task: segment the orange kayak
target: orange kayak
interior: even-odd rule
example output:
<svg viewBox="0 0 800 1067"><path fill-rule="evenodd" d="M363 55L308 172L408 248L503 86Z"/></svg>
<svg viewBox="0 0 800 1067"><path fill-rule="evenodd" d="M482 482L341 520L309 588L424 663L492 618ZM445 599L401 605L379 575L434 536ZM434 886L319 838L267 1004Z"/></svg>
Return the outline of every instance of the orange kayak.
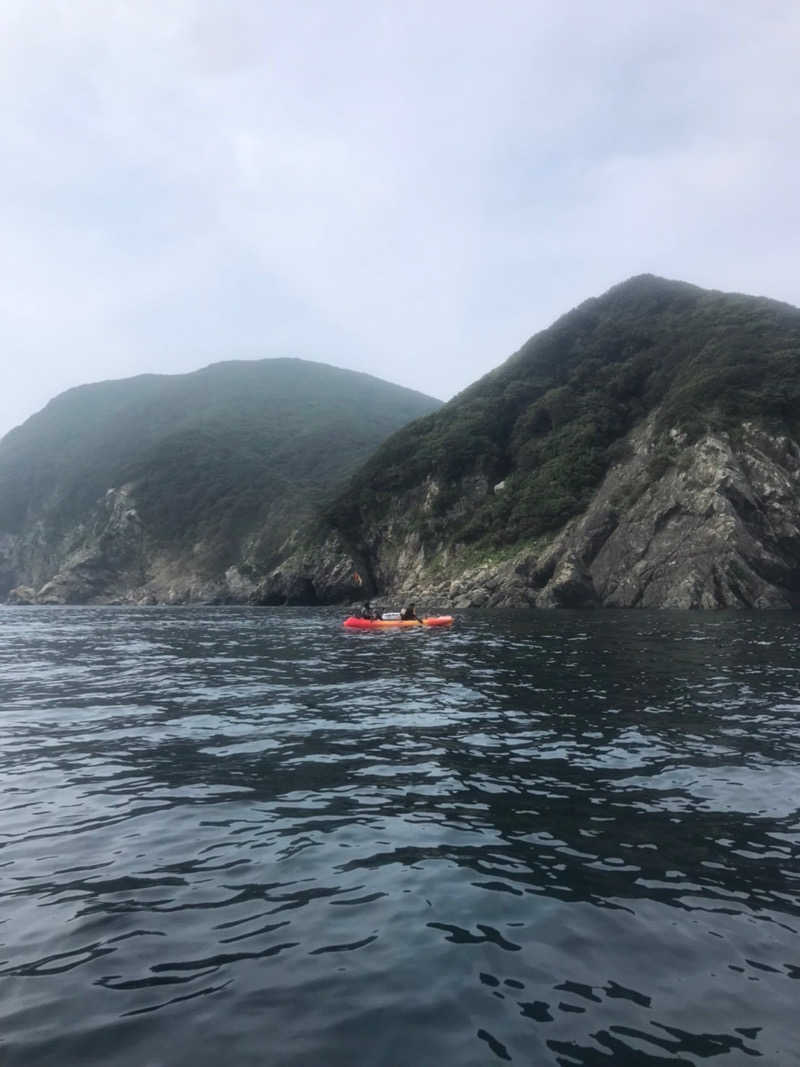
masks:
<svg viewBox="0 0 800 1067"><path fill-rule="evenodd" d="M453 620L451 615L427 617L420 622L416 620L371 620L351 616L344 620L343 627L354 629L377 629L417 627L421 625L426 627L445 626L452 624Z"/></svg>

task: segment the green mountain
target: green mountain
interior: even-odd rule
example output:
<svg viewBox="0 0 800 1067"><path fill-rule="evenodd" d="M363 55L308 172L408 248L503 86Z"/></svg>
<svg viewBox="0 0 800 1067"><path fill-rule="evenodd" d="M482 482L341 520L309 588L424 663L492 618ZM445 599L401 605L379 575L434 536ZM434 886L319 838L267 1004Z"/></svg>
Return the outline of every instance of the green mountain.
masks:
<svg viewBox="0 0 800 1067"><path fill-rule="evenodd" d="M127 541L147 542L136 550L136 567L145 585L154 560L181 584L181 574L191 574L195 583L216 579L233 565L252 575L274 564L285 541L314 516L333 490L391 431L439 406L439 401L370 376L298 359L275 359L249 362L226 362L184 375L150 375L83 386L63 393L0 442L0 570L0 596L19 583L39 587L65 567L83 573L90 587L76 589L69 599L99 598L115 585L119 537L110 558L107 549L116 536L107 522L127 519ZM132 556L132 542L122 554Z"/></svg>
<svg viewBox="0 0 800 1067"><path fill-rule="evenodd" d="M786 521L781 534L755 522L769 513L768 486L751 485L757 458L740 455L755 430L765 435L759 447L781 457L776 479L793 478L792 450L800 436L800 310L771 300L708 290L644 274L578 306L528 342L507 361L445 405L392 435L371 457L327 511L329 520L378 589L434 590L439 595L459 589L458 576L516 556L513 594L504 578L496 591L481 589L471 603L549 603L558 552L553 547L586 513L609 478L630 466L630 481L619 487L594 546L570 547L580 575L578 602L647 603L649 598L617 599L611 578L598 588L591 572L595 557L614 535L617 554L630 568L646 559L621 543L635 541L636 531L625 526L626 511L645 498L663 478L671 488L672 510L664 521L687 535L701 501L678 500L676 476L693 465L698 447L721 441L746 484L718 488L725 500L738 502L730 522L740 521L768 546L759 577L781 572L782 588L794 581L786 576L800 561L793 522ZM715 603L747 603L758 597L749 588L740 597L724 592ZM675 597L675 603L696 606L703 593ZM701 539L691 552L711 552L711 541ZM730 573L715 580L736 583ZM663 590L656 602L671 602ZM712 552L725 554L716 540Z"/></svg>
<svg viewBox="0 0 800 1067"><path fill-rule="evenodd" d="M800 310L768 299L712 291L647 275L631 279L571 311L446 405L373 378L298 360L219 364L190 375L145 377L84 387L62 395L0 443L0 596L32 602L244 600L266 603L330 603L367 593L421 601L438 610L488 606L800 607Z"/></svg>

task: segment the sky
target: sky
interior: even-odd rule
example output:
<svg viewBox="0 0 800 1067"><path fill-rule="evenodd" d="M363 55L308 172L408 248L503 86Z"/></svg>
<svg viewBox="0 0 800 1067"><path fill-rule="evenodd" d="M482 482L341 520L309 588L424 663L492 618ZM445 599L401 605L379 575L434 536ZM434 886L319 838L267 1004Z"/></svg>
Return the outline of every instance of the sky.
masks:
<svg viewBox="0 0 800 1067"><path fill-rule="evenodd" d="M499 363L560 314L630 276L645 271L721 289L763 294L800 305L800 92L800 6L793 0L697 2L478 0L246 0L1 0L0 16L0 436L72 385L148 372L183 373L222 359L297 356L366 371L446 400Z"/></svg>

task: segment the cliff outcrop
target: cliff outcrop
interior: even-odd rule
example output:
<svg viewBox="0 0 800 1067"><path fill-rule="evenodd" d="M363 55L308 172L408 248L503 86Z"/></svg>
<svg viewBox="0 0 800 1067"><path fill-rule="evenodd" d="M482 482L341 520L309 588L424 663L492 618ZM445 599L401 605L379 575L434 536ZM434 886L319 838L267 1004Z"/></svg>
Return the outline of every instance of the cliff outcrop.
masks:
<svg viewBox="0 0 800 1067"><path fill-rule="evenodd" d="M655 416L631 435L629 456L611 467L585 510L554 535L506 552L479 552L447 540L450 515L438 519L439 539L421 537L419 527L430 521L431 502L443 491L431 481L418 493L396 500L387 521L365 529L363 541L369 552L372 588L397 598L458 608L491 607L785 608L800 608L800 445L786 435L774 435L745 422L737 434L708 434L689 444L678 430L658 437ZM474 482L459 487L462 505L476 507L490 488ZM313 586L325 587L330 563L319 558L316 568L307 565L304 573Z"/></svg>
<svg viewBox="0 0 800 1067"><path fill-rule="evenodd" d="M0 596L17 603L108 602L314 604L351 601L364 595L412 600L435 608L504 607L800 608L800 310L777 302L641 276L581 305L532 339L510 359L445 405L369 380L327 378L321 389L315 365L280 366L279 391L266 402L253 394L253 371L210 369L214 383L228 382L224 405L203 376L191 384L202 411L175 428L177 400L142 421L142 389L150 402L160 383L140 385L133 410L119 405L124 383L114 383L115 413L103 425L126 428L125 447L95 420L88 445L80 435L80 411L65 402L37 436L27 432L0 448L0 535ZM60 444L62 474L47 465ZM380 410L367 434L369 403ZM408 423L409 410L428 412ZM390 422L404 427L385 437ZM110 457L99 451L108 438Z"/></svg>
<svg viewBox="0 0 800 1067"><path fill-rule="evenodd" d="M315 517L332 492L391 432L441 405L438 401L373 377L303 360L279 359L216 364L188 375L142 377L85 386L64 393L0 442L0 600L29 603L248 601L263 594L266 599L314 598L313 588L298 577L270 576L288 557L302 558L302 546L316 538ZM339 580L322 595L344 595L346 587Z"/></svg>
<svg viewBox="0 0 800 1067"><path fill-rule="evenodd" d="M109 604L257 603L278 605L334 603L360 596L364 584L354 561L334 532L305 546L297 534L293 534L283 548L283 562L266 573L259 573L254 558L259 546L254 537L237 563L217 572L207 569L208 546L199 541L186 552L164 547L139 514L133 489L127 486L108 490L91 514L89 523L77 525L60 543L49 543L37 526L30 538L7 536L0 543L0 565L8 574L23 573L31 575L33 584L21 583L7 590L7 603L22 605L102 603Z"/></svg>
<svg viewBox="0 0 800 1067"><path fill-rule="evenodd" d="M800 606L800 513L798 473L800 430L800 311L787 305L642 275L581 306L532 339L508 361L433 414L392 436L374 455L330 511L331 523L363 563L377 589L446 601L454 606L784 608Z"/></svg>
<svg viewBox="0 0 800 1067"><path fill-rule="evenodd" d="M800 606L800 447L789 437L769 434L745 422L736 434L709 434L681 448L681 433L675 432L669 442L654 441L650 427L636 436L634 457L610 471L585 514L573 521L533 563L529 572L537 606L595 604L617 607L713 608L736 607L787 608ZM664 451L673 456L665 465Z"/></svg>

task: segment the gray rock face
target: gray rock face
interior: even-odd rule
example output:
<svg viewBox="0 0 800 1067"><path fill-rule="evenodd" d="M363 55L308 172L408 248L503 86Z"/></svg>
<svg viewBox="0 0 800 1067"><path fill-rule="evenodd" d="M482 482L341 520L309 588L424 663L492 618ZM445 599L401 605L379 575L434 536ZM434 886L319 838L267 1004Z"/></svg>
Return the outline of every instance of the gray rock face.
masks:
<svg viewBox="0 0 800 1067"><path fill-rule="evenodd" d="M251 597L255 602L268 605L297 604L323 604L343 602L373 594L374 586L363 563L355 560L337 534L331 533L314 549L298 548L287 557L282 564L261 580Z"/></svg>
<svg viewBox="0 0 800 1067"><path fill-rule="evenodd" d="M692 446L680 448L681 440L673 440L674 458L657 478L653 478L654 451L663 456L664 442L654 442L650 425L635 436L633 458L610 472L586 513L567 527L537 562L536 574L544 582L535 599L537 606L572 605L582 590L587 602L623 607L714 608L733 607L788 608L800 605L800 449L791 439L769 435L746 423L735 443L726 436L708 435Z"/></svg>
<svg viewBox="0 0 800 1067"><path fill-rule="evenodd" d="M93 603L161 603L247 598L255 586L232 568L223 576L211 579L198 574L190 559L165 555L154 542L139 516L130 487L109 488L87 521L58 536L48 533L41 524L36 524L21 537L5 536L0 544L0 573L4 570L17 587L5 590L8 602L47 604Z"/></svg>
<svg viewBox="0 0 800 1067"><path fill-rule="evenodd" d="M549 543L527 546L506 559L487 558L473 564L463 547L447 543L447 515L438 517L433 526L440 540L421 539L419 531L430 518L440 487L429 481L416 493L396 501L387 524L365 532L370 567L380 591L440 603L448 607L537 607L792 608L800 606L800 449L795 441L744 423L735 437L709 434L690 446L678 431L655 439L652 418L631 436L631 456L610 470L584 514L566 525ZM468 508L481 494L495 490L474 480L460 487L459 507Z"/></svg>
<svg viewBox="0 0 800 1067"><path fill-rule="evenodd" d="M20 585L9 591L8 598L8 603L14 605L32 605L36 603L36 593L34 589L28 586Z"/></svg>
<svg viewBox="0 0 800 1067"><path fill-rule="evenodd" d="M37 525L22 537L0 536L0 595L15 603L155 602L251 602L267 604L310 604L344 602L378 594L429 605L434 611L475 607L537 607L800 608L800 448L795 441L744 423L735 435L709 434L691 445L676 431L656 438L653 417L631 434L629 456L610 470L585 511L547 542L522 546L504 557L474 554L447 538L454 510L461 514L497 488L476 477L447 488L450 512L440 509L443 487L431 479L394 502L386 522L366 526L358 552L344 543L338 533L325 529L301 542L299 533L286 544L283 563L268 574L258 574L246 558L211 578L197 569L193 555L166 555L144 529L130 488L109 489L90 521L53 540Z"/></svg>
<svg viewBox="0 0 800 1067"><path fill-rule="evenodd" d="M204 556L204 545L199 542L187 553L166 552L142 523L131 488L109 489L86 524L80 524L59 538L52 537L38 523L23 537L4 536L0 542L0 574L6 573L5 587L0 594L11 604L127 603L215 603L310 604L340 602L372 592L374 585L358 571L368 574L362 563L358 565L334 533L310 550L288 542L284 562L268 575L257 575L247 556L221 573L210 575L199 568L195 560Z"/></svg>
<svg viewBox="0 0 800 1067"><path fill-rule="evenodd" d="M36 599L39 603L79 603L121 595L131 586L140 584L144 576L145 564L144 531L129 490L124 487L120 489L109 489L96 511L88 528L81 526L75 529L64 547L65 553L56 572L37 590Z"/></svg>

